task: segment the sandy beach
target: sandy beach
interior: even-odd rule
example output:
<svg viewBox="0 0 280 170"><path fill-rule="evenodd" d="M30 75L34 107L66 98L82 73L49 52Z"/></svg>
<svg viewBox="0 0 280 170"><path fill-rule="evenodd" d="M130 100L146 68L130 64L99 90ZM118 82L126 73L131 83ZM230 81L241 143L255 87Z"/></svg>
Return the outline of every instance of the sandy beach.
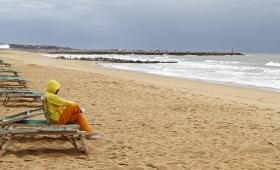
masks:
<svg viewBox="0 0 280 170"><path fill-rule="evenodd" d="M28 79L28 88L44 92L48 79L55 79L61 83L60 96L78 103L87 110L86 116L95 131L101 134L102 138L98 140L86 140L87 144L90 149L90 154L86 156L76 151L70 143L46 136L31 138L27 138L17 141L10 146L8 151L0 160L0 169L133 169L257 169L280 169L280 93L249 88L185 80L111 69L101 67L90 61L74 61L49 58L33 53L14 51L0 51L0 59L12 64L12 68L19 69L20 75ZM12 102L6 107L0 105L0 116L8 115L29 109L38 104L34 103L26 103Z"/></svg>

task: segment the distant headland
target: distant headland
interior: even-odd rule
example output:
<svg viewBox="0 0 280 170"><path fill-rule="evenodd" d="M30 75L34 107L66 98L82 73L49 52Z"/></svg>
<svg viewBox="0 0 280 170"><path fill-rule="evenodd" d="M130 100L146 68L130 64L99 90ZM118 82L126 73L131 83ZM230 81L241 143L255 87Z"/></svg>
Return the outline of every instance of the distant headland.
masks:
<svg viewBox="0 0 280 170"><path fill-rule="evenodd" d="M91 50L75 49L68 47L53 46L45 45L33 45L13 44L9 44L11 49L27 51L42 53L57 54L81 54L85 55L98 54L102 55L103 54L110 54L129 55L133 54L138 55L188 55L205 56L210 55L214 56L235 55L243 55L242 53L238 52L234 52L233 50L229 52L212 52L184 51L180 51L172 50L174 51L166 50L134 50L116 49L96 50Z"/></svg>

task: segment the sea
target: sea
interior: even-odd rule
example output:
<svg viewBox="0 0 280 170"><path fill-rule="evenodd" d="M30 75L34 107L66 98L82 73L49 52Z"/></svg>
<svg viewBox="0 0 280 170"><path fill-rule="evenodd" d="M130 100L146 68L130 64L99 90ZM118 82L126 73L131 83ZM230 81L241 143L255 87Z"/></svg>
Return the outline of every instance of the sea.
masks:
<svg viewBox="0 0 280 170"><path fill-rule="evenodd" d="M79 58L83 57L92 58L98 58L98 57L118 59L148 61L170 61L178 63L136 64L138 63L97 63L101 66L123 70L126 70L151 74L166 76L184 79L188 79L227 84L265 89L280 92L280 54L249 54L239 55L217 56L201 56L187 55L183 56L165 55L156 56L154 55L65 55L57 54L49 55L49 54L45 56L52 57L63 56L69 58Z"/></svg>

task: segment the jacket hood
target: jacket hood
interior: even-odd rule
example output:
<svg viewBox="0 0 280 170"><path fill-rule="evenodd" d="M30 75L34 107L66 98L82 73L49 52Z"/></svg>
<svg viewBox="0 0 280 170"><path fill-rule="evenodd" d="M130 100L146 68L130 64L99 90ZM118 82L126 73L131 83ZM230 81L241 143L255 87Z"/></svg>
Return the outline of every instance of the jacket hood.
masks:
<svg viewBox="0 0 280 170"><path fill-rule="evenodd" d="M60 83L55 80L49 80L48 83L47 88L47 92L55 94L56 92L60 87L61 86Z"/></svg>

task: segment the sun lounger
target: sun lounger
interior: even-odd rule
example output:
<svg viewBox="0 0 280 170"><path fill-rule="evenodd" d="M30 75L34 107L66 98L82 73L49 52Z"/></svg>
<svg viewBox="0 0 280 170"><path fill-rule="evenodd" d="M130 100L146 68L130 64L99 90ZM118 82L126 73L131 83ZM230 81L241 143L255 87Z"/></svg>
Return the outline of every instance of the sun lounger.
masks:
<svg viewBox="0 0 280 170"><path fill-rule="evenodd" d="M0 66L11 67L11 64L10 63L6 63L2 61L0 62Z"/></svg>
<svg viewBox="0 0 280 170"><path fill-rule="evenodd" d="M26 79L22 77L8 76L0 76L0 87L14 86L16 85L6 84L3 83L18 83L18 87L21 87L26 88Z"/></svg>
<svg viewBox="0 0 280 170"><path fill-rule="evenodd" d="M5 117L0 120L0 156L4 155L8 148L12 143L13 140L19 135L57 135L61 136L67 139L77 150L81 151L86 154L90 153L89 152L84 140L85 135L92 135L92 133L87 132L79 130L79 125L73 124L75 125L65 125L51 124L46 120L25 120L28 118L41 114L48 115L44 109L39 114L33 114L29 111L24 112L14 115ZM80 147L77 145L80 144ZM36 110L37 111L40 109Z"/></svg>
<svg viewBox="0 0 280 170"><path fill-rule="evenodd" d="M3 100L3 105L5 105L9 102L11 98L30 98L34 99L34 100L42 103L42 94L40 92L32 90L26 89L0 89L0 97L5 97L4 102Z"/></svg>
<svg viewBox="0 0 280 170"><path fill-rule="evenodd" d="M6 88L8 89L0 89L0 97L5 97L4 102L3 100L3 105L5 105L9 102L11 98L29 98L34 99L34 100L39 102L42 103L42 94L40 92L32 90L26 89L12 89Z"/></svg>
<svg viewBox="0 0 280 170"><path fill-rule="evenodd" d="M26 98L34 99L34 101L38 101L38 102L42 103L42 94L40 93L5 93L7 94L2 94L0 95L1 97L5 97L5 98L2 104L4 105L8 105L6 104L13 98L23 98L28 99Z"/></svg>
<svg viewBox="0 0 280 170"><path fill-rule="evenodd" d="M13 69L10 69L6 68L8 69L2 68L0 70L1 73L12 73L16 76L18 76L19 71L18 73L18 71Z"/></svg>
<svg viewBox="0 0 280 170"><path fill-rule="evenodd" d="M8 148L12 143L16 136L21 135L57 135L62 136L67 138L70 142L77 150L81 151L86 154L88 154L88 149L84 141L84 136L87 135L87 132L80 131L77 129L65 127L61 127L57 126L58 127L24 127L4 128L0 128L0 133L1 137L0 142L0 156L4 155ZM78 147L78 143L80 143L81 147L81 148Z"/></svg>

